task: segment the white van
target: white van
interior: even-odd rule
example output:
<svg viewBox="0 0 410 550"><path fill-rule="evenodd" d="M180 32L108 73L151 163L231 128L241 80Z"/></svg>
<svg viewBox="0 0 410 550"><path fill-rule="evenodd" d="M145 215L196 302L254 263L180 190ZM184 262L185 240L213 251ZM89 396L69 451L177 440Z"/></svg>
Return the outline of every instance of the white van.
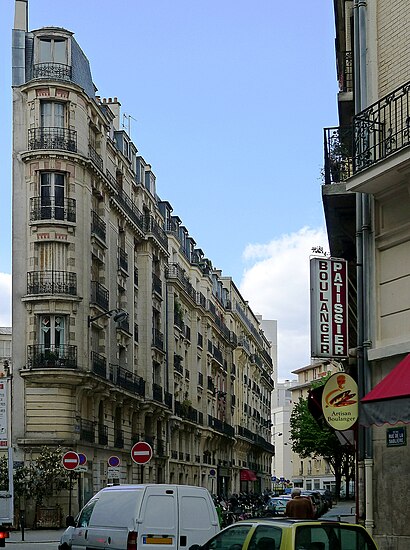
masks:
<svg viewBox="0 0 410 550"><path fill-rule="evenodd" d="M201 545L219 531L218 516L210 494L207 489L201 487L182 485L152 484L143 484L139 485L121 485L104 488L93 497L80 512L73 525L68 528L61 538L59 550L109 549L114 550L178 550L188 550L194 544Z"/></svg>

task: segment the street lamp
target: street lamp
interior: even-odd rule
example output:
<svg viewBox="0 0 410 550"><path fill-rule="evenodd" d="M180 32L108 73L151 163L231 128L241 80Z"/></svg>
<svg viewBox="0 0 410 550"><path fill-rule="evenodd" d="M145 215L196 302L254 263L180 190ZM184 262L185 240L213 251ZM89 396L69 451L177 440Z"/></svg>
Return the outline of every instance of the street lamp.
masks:
<svg viewBox="0 0 410 550"><path fill-rule="evenodd" d="M118 308L114 308L114 309L102 313L96 316L92 317L88 316L88 326L91 326L92 322L93 322L100 318L104 316L110 317L113 316L113 320L116 322L121 322L128 318L129 314L128 312L122 309Z"/></svg>

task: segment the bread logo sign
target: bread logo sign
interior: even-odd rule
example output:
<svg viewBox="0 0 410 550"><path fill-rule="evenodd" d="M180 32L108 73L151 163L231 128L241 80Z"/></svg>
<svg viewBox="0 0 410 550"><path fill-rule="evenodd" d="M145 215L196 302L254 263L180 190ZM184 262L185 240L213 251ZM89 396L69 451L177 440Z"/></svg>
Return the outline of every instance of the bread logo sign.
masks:
<svg viewBox="0 0 410 550"><path fill-rule="evenodd" d="M322 399L322 407L325 420L332 428L342 431L349 429L354 425L358 417L358 389L357 384L351 376L344 373L336 373L329 378L324 387Z"/></svg>

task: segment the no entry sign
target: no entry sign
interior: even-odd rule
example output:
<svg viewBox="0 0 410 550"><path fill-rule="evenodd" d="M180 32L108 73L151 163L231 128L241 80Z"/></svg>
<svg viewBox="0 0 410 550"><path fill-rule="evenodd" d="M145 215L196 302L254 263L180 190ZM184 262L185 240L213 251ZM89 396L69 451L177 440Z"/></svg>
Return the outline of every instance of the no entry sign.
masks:
<svg viewBox="0 0 410 550"><path fill-rule="evenodd" d="M138 442L131 448L131 457L134 462L141 465L146 464L152 457L153 452L151 447L148 443L144 442Z"/></svg>
<svg viewBox="0 0 410 550"><path fill-rule="evenodd" d="M67 470L74 470L80 463L80 458L78 454L74 451L67 451L63 456L62 461L63 467Z"/></svg>

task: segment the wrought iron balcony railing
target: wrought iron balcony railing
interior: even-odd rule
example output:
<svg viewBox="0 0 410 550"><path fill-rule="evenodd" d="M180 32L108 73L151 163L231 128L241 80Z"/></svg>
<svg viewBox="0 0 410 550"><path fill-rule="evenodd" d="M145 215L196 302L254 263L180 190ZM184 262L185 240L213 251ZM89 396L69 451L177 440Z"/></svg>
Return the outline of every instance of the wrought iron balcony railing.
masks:
<svg viewBox="0 0 410 550"><path fill-rule="evenodd" d="M76 222L76 200L71 198L64 198L62 201L53 197L47 199L40 197L34 197L30 199L30 221L51 220L65 221L72 222Z"/></svg>
<svg viewBox="0 0 410 550"><path fill-rule="evenodd" d="M351 51L343 51L339 53L338 80L339 78L339 90L342 92L353 92L353 57Z"/></svg>
<svg viewBox="0 0 410 550"><path fill-rule="evenodd" d="M98 237L105 243L106 239L106 224L102 218L94 211L92 211L91 214L91 233L97 236Z"/></svg>
<svg viewBox="0 0 410 550"><path fill-rule="evenodd" d="M127 390L134 394L139 395L143 397L145 396L145 380L139 376L127 370L119 365L110 364L109 369L109 378L114 384Z"/></svg>
<svg viewBox="0 0 410 550"><path fill-rule="evenodd" d="M103 161L102 157L98 154L94 147L93 148L90 144L89 147L89 156L92 161L97 167L102 173L103 171Z"/></svg>
<svg viewBox="0 0 410 550"><path fill-rule="evenodd" d="M80 419L80 440L85 441L90 443L94 443L95 441L95 423L92 421L84 419Z"/></svg>
<svg viewBox="0 0 410 550"><path fill-rule="evenodd" d="M154 383L153 386L153 399L158 402L162 403L163 401L163 388L159 385Z"/></svg>
<svg viewBox="0 0 410 550"><path fill-rule="evenodd" d="M27 273L27 294L31 295L36 294L66 294L75 296L77 293L77 279L75 273L62 271L35 271Z"/></svg>
<svg viewBox="0 0 410 550"><path fill-rule="evenodd" d="M117 429L115 430L114 439L114 447L120 448L124 448L124 435L123 430L119 429Z"/></svg>
<svg viewBox="0 0 410 550"><path fill-rule="evenodd" d="M157 329L153 328L152 341L152 346L162 351L164 350L164 336L162 332L161 332Z"/></svg>
<svg viewBox="0 0 410 550"><path fill-rule="evenodd" d="M162 296L162 282L160 278L160 277L153 273L152 276L152 291L159 295L160 296Z"/></svg>
<svg viewBox="0 0 410 550"><path fill-rule="evenodd" d="M70 81L72 76L72 70L71 66L59 63L47 62L43 63L34 64L32 74L32 79L38 79L61 80Z"/></svg>
<svg viewBox="0 0 410 550"><path fill-rule="evenodd" d="M29 368L68 368L72 369L77 368L77 346L71 345L47 346L43 344L37 344L27 346L27 359Z"/></svg>
<svg viewBox="0 0 410 550"><path fill-rule="evenodd" d="M41 127L37 128L28 129L28 149L31 150L43 149L62 150L73 152L77 152L77 132L71 129L56 127Z"/></svg>
<svg viewBox="0 0 410 550"><path fill-rule="evenodd" d="M108 443L108 428L106 425L100 424L98 426L98 443L101 445L107 445Z"/></svg>
<svg viewBox="0 0 410 550"><path fill-rule="evenodd" d="M340 183L346 181L347 178L353 175L353 161L352 157L353 139L353 132L352 127L333 127L324 129L324 184Z"/></svg>
<svg viewBox="0 0 410 550"><path fill-rule="evenodd" d="M103 378L106 378L107 374L107 368L106 370L107 361L105 357L101 355L94 351L92 351L91 354L91 366L92 372Z"/></svg>
<svg viewBox="0 0 410 550"><path fill-rule="evenodd" d="M150 215L146 215L144 218L144 228L146 232L152 234L161 245L166 249L168 249L168 239L167 235L165 231L154 218Z"/></svg>
<svg viewBox="0 0 410 550"><path fill-rule="evenodd" d="M353 168L355 174L380 161L385 159L390 155L410 145L410 80L356 115L353 120L354 130L354 145Z"/></svg>
<svg viewBox="0 0 410 550"><path fill-rule="evenodd" d="M118 246L118 257L117 255L118 263L118 268L122 270L126 273L128 273L128 255L126 251L122 248Z"/></svg>
<svg viewBox="0 0 410 550"><path fill-rule="evenodd" d="M103 309L108 310L109 308L109 293L108 289L103 286L102 284L97 281L91 281L91 296L90 298L92 303L97 305Z"/></svg>
<svg viewBox="0 0 410 550"><path fill-rule="evenodd" d="M107 176L110 181L115 188L116 193L111 196L111 200L115 200L118 204L125 212L136 225L139 229L144 230L144 216L128 195L119 187L114 178L109 171L106 172Z"/></svg>

